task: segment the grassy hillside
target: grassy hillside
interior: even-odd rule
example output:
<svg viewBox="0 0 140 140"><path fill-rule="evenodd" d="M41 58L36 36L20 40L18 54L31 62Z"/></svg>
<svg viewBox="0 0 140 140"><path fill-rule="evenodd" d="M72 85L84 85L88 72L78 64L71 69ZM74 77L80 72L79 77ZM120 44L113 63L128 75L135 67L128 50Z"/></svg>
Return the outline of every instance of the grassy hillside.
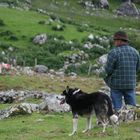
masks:
<svg viewBox="0 0 140 140"><path fill-rule="evenodd" d="M81 33L77 32L75 27L72 25L65 25L67 26L66 31L62 32L56 32L51 29L52 25L41 25L37 22L46 20L47 21L49 17L46 15L40 14L36 12L26 11L21 11L14 9L0 8L0 19L4 21L5 25L4 27L0 27L0 32L8 30L12 32L13 34L19 38L18 41L15 41L13 42L9 40L5 37L3 39L4 42L6 38L7 39L6 41L7 43L11 43L16 46L20 48L24 47L25 48L29 45L33 45L29 39L37 34L41 33L54 34L62 35L64 36L66 40L71 40L76 38L80 40L81 39L86 35L88 34L86 33Z"/></svg>
<svg viewBox="0 0 140 140"><path fill-rule="evenodd" d="M110 0L110 10L96 10L86 9L77 2L79 1L72 0L67 2L63 0L60 1L56 0L32 0L31 6L32 6L31 10L27 11L17 8L4 8L0 7L0 22L1 20L0 29L0 50L5 52L6 56L0 55L0 60L6 62L11 58L17 58L18 60L17 62L20 66L25 64L30 66L34 66L34 60L37 58L39 64L47 65L49 68L53 68L57 69L62 67L66 58L63 54L69 53L68 55L78 52L71 51L72 47L73 48L80 50L83 50L82 46L86 42L88 35L92 33L95 36L100 36L98 37L106 36L109 38L116 30L122 29L128 32L131 37L132 41L131 43L137 48L139 49L140 41L140 34L139 30L140 24L139 20L132 17L116 17L112 11L120 5L120 0L116 1ZM41 46L33 43L33 39L36 34L46 33L48 37L48 42ZM91 53L93 53L94 58L90 57L88 61L93 62L97 58L104 53L107 53L108 50L103 51L98 51L97 55L92 49L89 55L92 56ZM46 11L46 14L41 13L37 12L38 7ZM64 28L61 30L54 30L59 25ZM9 52L8 47L9 49L11 45L14 49L14 52ZM75 44L70 46L67 42L72 40ZM18 6L15 0L8 1ZM58 39L58 42L54 41L54 37ZM53 20L53 22L50 22L50 19ZM5 0L0 2L6 2ZM19 1L23 3L25 1Z"/></svg>
<svg viewBox="0 0 140 140"><path fill-rule="evenodd" d="M12 42L9 40L1 37L1 40L8 42L6 43L11 43L18 47L27 47L27 45L30 45L30 38L39 33L55 34L65 36L63 37L67 40L77 39L80 40L87 36L90 33L103 35L104 34L111 34L115 31L120 29L120 27L125 28L132 28L139 29L139 20L135 20L132 18L120 18L122 17L115 18L109 11L105 10L93 11L88 11L95 14L93 15L88 15L84 12L87 11L76 2L72 0L72 1L68 2L68 5L64 5L64 1L59 1L59 4L57 5L54 4L56 8L52 6L54 1L33 0L32 2L34 7L38 8L37 7L45 9L48 13L49 15L53 14L52 15L64 20L69 21L73 21L75 25L72 25L64 23L66 27L64 31L60 32L56 32L51 29L52 25L41 25L37 23L40 21L47 21L49 17L49 16L30 11L22 11L14 9L2 8L0 6L0 19L3 20L6 25L7 26L1 27L0 28L0 32L8 30L12 32L13 34L19 38L18 41ZM88 24L89 26L88 32L82 32L82 33L77 31L77 24L80 26L84 24ZM117 6L120 2L113 2L113 0L111 2L113 7ZM71 9L67 8L69 7L73 7ZM53 23L56 24L58 23Z"/></svg>

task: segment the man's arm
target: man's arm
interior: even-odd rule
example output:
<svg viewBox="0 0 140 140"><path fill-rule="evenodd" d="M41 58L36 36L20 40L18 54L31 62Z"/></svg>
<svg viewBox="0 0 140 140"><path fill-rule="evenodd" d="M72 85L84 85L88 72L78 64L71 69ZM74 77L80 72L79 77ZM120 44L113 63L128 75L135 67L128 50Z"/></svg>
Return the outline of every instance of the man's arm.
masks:
<svg viewBox="0 0 140 140"><path fill-rule="evenodd" d="M108 76L112 74L115 68L116 60L116 58L115 53L110 52L108 55L107 60L107 62L105 68L106 73Z"/></svg>
<svg viewBox="0 0 140 140"><path fill-rule="evenodd" d="M138 52L138 60L136 70L139 71L140 69L140 54Z"/></svg>

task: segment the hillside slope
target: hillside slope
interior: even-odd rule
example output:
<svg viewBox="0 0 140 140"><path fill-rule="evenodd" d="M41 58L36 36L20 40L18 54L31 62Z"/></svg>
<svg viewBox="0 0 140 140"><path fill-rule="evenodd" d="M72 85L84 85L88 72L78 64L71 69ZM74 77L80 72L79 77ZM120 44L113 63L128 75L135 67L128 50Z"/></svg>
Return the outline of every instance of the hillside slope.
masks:
<svg viewBox="0 0 140 140"><path fill-rule="evenodd" d="M31 6L31 10L24 10L18 7L12 8L8 8L0 7L0 49L1 51L0 60L4 62L12 63L11 60L16 59L18 65L34 66L36 58L38 64L42 64L48 66L49 68L53 68L57 69L62 68L64 64L68 59L72 57L72 54L80 55L80 59L73 63L76 63L82 60L89 64L90 63L94 63L97 58L107 52L112 46L110 38L113 33L118 30L122 29L128 32L132 39L132 43L137 49L140 44L139 37L140 33L139 29L140 25L139 19L127 17L118 17L114 15L113 10L122 2L110 0L110 10L102 10L100 9L96 10L86 9L82 6L76 1L72 0L68 2L63 0L59 1L53 0L32 0L30 4L30 2L27 3ZM43 45L35 44L33 40L35 36L41 34L47 34L47 41ZM90 43L90 42L92 46L97 46L89 50L83 48L84 44ZM88 54L88 57L81 58L81 51L84 52L84 56ZM15 0L11 0L12 4L18 6ZM94 40L89 40L88 35L93 36ZM109 44L104 43L106 39L109 40ZM101 38L105 38L104 42L101 42ZM20 1L21 3L26 2L24 1ZM0 2L7 2L1 0Z"/></svg>

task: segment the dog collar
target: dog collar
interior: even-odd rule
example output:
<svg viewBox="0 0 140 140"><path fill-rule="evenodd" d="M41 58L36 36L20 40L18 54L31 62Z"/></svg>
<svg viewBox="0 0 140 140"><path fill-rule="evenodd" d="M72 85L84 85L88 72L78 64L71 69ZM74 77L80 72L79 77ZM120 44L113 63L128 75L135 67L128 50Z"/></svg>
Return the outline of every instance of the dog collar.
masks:
<svg viewBox="0 0 140 140"><path fill-rule="evenodd" d="M80 91L80 89L79 89L75 91L74 90L73 95L74 95Z"/></svg>

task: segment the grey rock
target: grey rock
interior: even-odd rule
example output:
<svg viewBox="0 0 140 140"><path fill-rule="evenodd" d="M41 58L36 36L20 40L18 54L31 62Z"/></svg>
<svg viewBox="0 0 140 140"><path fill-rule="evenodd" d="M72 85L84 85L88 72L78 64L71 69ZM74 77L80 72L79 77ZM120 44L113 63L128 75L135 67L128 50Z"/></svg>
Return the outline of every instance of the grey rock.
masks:
<svg viewBox="0 0 140 140"><path fill-rule="evenodd" d="M140 13L135 4L130 2L125 2L123 3L122 3L118 9L116 11L117 15L126 16L139 16L140 14Z"/></svg>
<svg viewBox="0 0 140 140"><path fill-rule="evenodd" d="M47 35L45 34L40 34L36 36L35 37L33 40L34 43L37 44L42 45L46 43L47 39Z"/></svg>
<svg viewBox="0 0 140 140"><path fill-rule="evenodd" d="M40 73L47 73L48 71L48 67L47 67L43 65L37 65L34 67L34 71Z"/></svg>

